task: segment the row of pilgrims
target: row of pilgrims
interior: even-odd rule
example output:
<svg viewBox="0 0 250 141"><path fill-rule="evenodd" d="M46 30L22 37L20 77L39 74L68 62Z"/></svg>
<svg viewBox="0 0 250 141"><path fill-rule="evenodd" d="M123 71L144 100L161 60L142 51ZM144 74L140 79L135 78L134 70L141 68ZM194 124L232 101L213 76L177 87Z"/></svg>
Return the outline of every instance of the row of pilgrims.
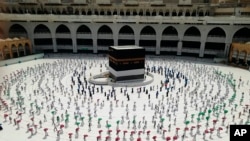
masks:
<svg viewBox="0 0 250 141"><path fill-rule="evenodd" d="M177 73L172 69L165 67L164 68L165 80L164 85L165 83L165 89L169 90L169 85L170 79L173 79L174 77L178 79L180 82L182 78L183 80L184 78L185 83L184 81L184 87L186 87L188 82L188 78L182 74L182 73L178 71ZM152 66L150 70L150 68L151 67L147 66L147 72L150 72L151 69L151 72L155 73L157 72L162 75L163 73L163 67L161 66L160 65L157 69L156 66Z"/></svg>

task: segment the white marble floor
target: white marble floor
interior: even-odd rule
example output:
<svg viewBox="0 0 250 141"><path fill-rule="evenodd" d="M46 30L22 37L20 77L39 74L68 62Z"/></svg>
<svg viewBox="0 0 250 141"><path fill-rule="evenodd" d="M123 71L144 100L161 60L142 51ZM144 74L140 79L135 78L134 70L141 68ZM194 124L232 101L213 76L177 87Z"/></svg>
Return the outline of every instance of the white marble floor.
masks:
<svg viewBox="0 0 250 141"><path fill-rule="evenodd" d="M0 141L13 141L17 140L28 141L48 140L49 141L64 141L68 140L77 141L93 141L97 140L102 141L110 140L115 141L119 140L124 141L145 141L150 140L165 141L169 137L172 141L176 135L178 141L200 141L204 140L225 141L229 141L229 125L234 124L249 124L250 118L249 107L245 105L250 105L250 72L245 70L224 65L215 64L210 61L203 61L190 58L152 57L147 57L146 66L154 76L154 82L146 86L136 87L117 87L92 85L87 82L90 76L106 71L105 65L109 65L106 57L93 55L84 55L80 56L72 55L56 55L49 58L40 59L8 66L0 67L0 86L1 106L0 119L3 129L0 133ZM168 77L169 83L165 85L165 73ZM48 136L43 130L47 128ZM185 79L187 79L187 85L185 88Z"/></svg>

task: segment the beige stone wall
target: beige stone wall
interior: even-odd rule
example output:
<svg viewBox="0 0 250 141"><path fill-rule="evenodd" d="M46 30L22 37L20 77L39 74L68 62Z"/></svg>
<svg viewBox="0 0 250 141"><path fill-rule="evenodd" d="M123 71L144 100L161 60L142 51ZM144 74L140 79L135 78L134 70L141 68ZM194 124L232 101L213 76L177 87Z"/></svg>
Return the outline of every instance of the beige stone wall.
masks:
<svg viewBox="0 0 250 141"><path fill-rule="evenodd" d="M8 38L6 39L0 39L0 58L1 60L8 59L16 57L19 57L21 53L22 51L23 53L23 55L27 55L32 53L32 48L31 43L29 39L24 39L14 38L12 39ZM17 56L14 56L14 53L17 53Z"/></svg>
<svg viewBox="0 0 250 141"><path fill-rule="evenodd" d="M232 61L233 55L234 53L237 54L236 60L240 59L239 58L239 54L244 54L244 62L247 62L247 58L249 54L250 56L250 44L234 43L232 43L230 51L229 60L230 64Z"/></svg>

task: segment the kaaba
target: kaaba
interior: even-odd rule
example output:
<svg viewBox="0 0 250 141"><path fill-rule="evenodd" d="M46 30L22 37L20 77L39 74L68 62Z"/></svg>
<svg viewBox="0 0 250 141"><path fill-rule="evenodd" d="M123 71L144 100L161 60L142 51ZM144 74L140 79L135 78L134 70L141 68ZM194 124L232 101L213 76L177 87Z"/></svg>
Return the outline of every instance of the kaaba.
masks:
<svg viewBox="0 0 250 141"><path fill-rule="evenodd" d="M144 80L144 76L145 70L144 72L145 64L145 49L141 47L135 46L110 46L109 49L109 76L114 82L121 81L135 81Z"/></svg>

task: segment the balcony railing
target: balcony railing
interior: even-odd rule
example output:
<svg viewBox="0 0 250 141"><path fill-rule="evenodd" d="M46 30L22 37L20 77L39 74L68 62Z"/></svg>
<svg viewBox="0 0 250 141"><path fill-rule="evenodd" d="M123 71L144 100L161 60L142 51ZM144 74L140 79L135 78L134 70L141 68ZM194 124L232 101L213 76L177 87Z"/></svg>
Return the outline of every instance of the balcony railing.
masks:
<svg viewBox="0 0 250 141"><path fill-rule="evenodd" d="M134 39L134 34L119 34L118 37L120 39Z"/></svg>
<svg viewBox="0 0 250 141"><path fill-rule="evenodd" d="M124 16L106 16L86 15L53 15L51 14L47 15L43 15L35 14L37 15L29 14L12 14L0 13L1 20L4 21L26 21L33 22L31 21L37 22L41 21L56 22L86 22L90 23L101 22L111 22L109 23L117 22L119 23L128 22L128 17ZM140 23L149 23L153 22L158 23L185 23L185 21L189 20L193 21L194 25L196 23L200 23L201 19L202 20L204 24L226 24L228 25L236 23L243 24L250 24L250 22L249 17L239 17L235 16L227 17L229 16L213 17L174 17L176 18L157 16L153 17L147 16L149 17L137 16L130 16L129 18L129 22Z"/></svg>
<svg viewBox="0 0 250 141"><path fill-rule="evenodd" d="M77 34L76 37L78 38L91 39L92 39L92 35L90 34Z"/></svg>
<svg viewBox="0 0 250 141"><path fill-rule="evenodd" d="M152 52L156 50L156 47L154 46L144 46L146 52L147 51Z"/></svg>
<svg viewBox="0 0 250 141"><path fill-rule="evenodd" d="M173 47L167 46L169 47L163 46L159 49L162 51L177 51L178 50L177 47Z"/></svg>
<svg viewBox="0 0 250 141"><path fill-rule="evenodd" d="M198 36L184 36L183 39L185 41L200 41L200 38L202 37Z"/></svg>
<svg viewBox="0 0 250 141"><path fill-rule="evenodd" d="M57 44L57 49L73 49L73 46L71 45L65 45Z"/></svg>
<svg viewBox="0 0 250 141"><path fill-rule="evenodd" d="M178 36L176 35L168 35L164 34L166 35L162 35L162 40L178 40Z"/></svg>
<svg viewBox="0 0 250 141"><path fill-rule="evenodd" d="M35 35L34 33L34 38L51 38L52 37L50 33L36 33Z"/></svg>
<svg viewBox="0 0 250 141"><path fill-rule="evenodd" d="M98 36L98 39L113 39L113 34L98 34L97 38Z"/></svg>
<svg viewBox="0 0 250 141"><path fill-rule="evenodd" d="M207 42L215 42L219 43L220 42L224 43L226 38L222 36L208 36L207 38Z"/></svg>
<svg viewBox="0 0 250 141"><path fill-rule="evenodd" d="M58 33L56 34L56 38L71 38L71 34L67 33L60 33L62 34Z"/></svg>
<svg viewBox="0 0 250 141"><path fill-rule="evenodd" d="M91 32L77 32L77 34L91 34Z"/></svg>
<svg viewBox="0 0 250 141"><path fill-rule="evenodd" d="M73 0L73 3L76 4L86 4L87 3L86 0Z"/></svg>
<svg viewBox="0 0 250 141"><path fill-rule="evenodd" d="M200 52L200 48L192 48L186 47L182 47L182 52L193 53L199 53Z"/></svg>
<svg viewBox="0 0 250 141"><path fill-rule="evenodd" d="M141 36L140 34L140 39L143 40L155 40L156 39L156 35L152 34L142 34Z"/></svg>
<svg viewBox="0 0 250 141"><path fill-rule="evenodd" d="M53 45L34 45L35 49L53 49Z"/></svg>
<svg viewBox="0 0 250 141"><path fill-rule="evenodd" d="M98 45L97 49L100 50L104 50L105 51L109 50L109 46L107 45L108 46L102 45Z"/></svg>
<svg viewBox="0 0 250 141"><path fill-rule="evenodd" d="M19 0L19 3L37 3L37 0Z"/></svg>
<svg viewBox="0 0 250 141"><path fill-rule="evenodd" d="M61 2L61 0L47 0L47 2L45 3L50 4L60 4Z"/></svg>

